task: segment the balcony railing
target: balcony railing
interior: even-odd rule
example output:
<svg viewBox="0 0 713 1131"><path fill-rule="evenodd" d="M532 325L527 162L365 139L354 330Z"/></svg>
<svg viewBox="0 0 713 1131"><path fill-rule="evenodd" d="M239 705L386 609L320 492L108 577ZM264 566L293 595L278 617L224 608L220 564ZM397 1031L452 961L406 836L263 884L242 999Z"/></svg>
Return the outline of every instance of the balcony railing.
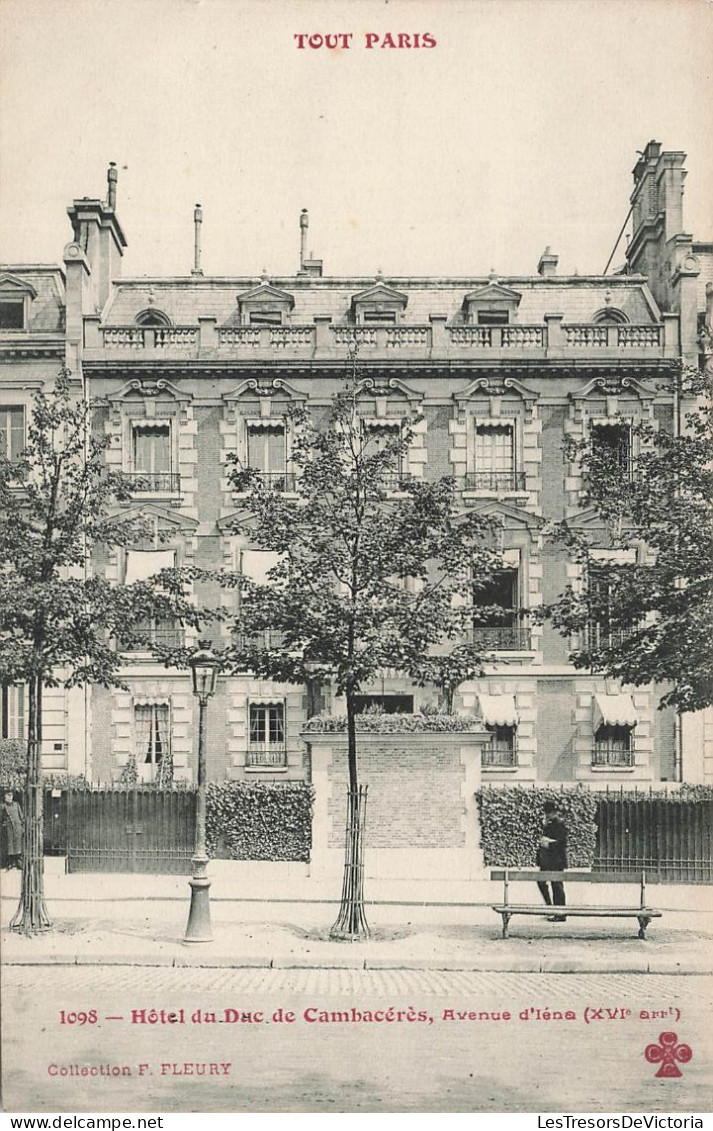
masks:
<svg viewBox="0 0 713 1131"><path fill-rule="evenodd" d="M295 492L296 476L294 472L272 472L262 471L258 469L250 469L259 471L259 483L270 490L285 493Z"/></svg>
<svg viewBox="0 0 713 1131"><path fill-rule="evenodd" d="M525 473L513 471L479 471L467 473L465 477L464 490L485 490L495 492L525 491Z"/></svg>
<svg viewBox="0 0 713 1131"><path fill-rule="evenodd" d="M236 643L239 648L244 649L256 648L260 650L272 650L280 648L283 644L284 640L284 634L276 630L265 630L261 632L249 633L242 632L235 635Z"/></svg>
<svg viewBox="0 0 713 1131"><path fill-rule="evenodd" d="M479 647L496 651L529 651L531 647L530 629L521 625L488 627L475 624L472 629L472 642Z"/></svg>
<svg viewBox="0 0 713 1131"><path fill-rule="evenodd" d="M136 639L119 639L118 644L118 649L123 652L130 653L149 653L155 648L168 648L173 649L182 647L184 643L184 635L180 626L157 626L145 628L145 632L138 626L136 630Z"/></svg>
<svg viewBox="0 0 713 1131"><path fill-rule="evenodd" d="M287 748L283 745L264 743L250 743L246 756L246 767L285 767L287 763Z"/></svg>
<svg viewBox="0 0 713 1131"><path fill-rule="evenodd" d="M215 320L203 318L198 326L145 327L141 326L101 326L97 316L88 316L85 328L85 346L89 351L100 349L131 354L138 351L198 356L205 351L212 353L259 354L290 353L326 355L354 348L386 356L400 352L414 354L484 353L546 357L571 353L580 357L584 352L650 356L657 351L678 349L661 324L627 324L565 323L551 318L535 324L474 325L410 324L363 326L318 323L280 326L218 326Z"/></svg>
<svg viewBox="0 0 713 1131"><path fill-rule="evenodd" d="M517 765L517 757L515 749L497 748L486 746L482 748L481 761L482 768L495 767L513 767Z"/></svg>
<svg viewBox="0 0 713 1131"><path fill-rule="evenodd" d="M591 756L591 762L592 766L607 766L623 768L632 768L634 765L634 754L633 750L626 750L603 746L596 746L592 749Z"/></svg>
<svg viewBox="0 0 713 1131"><path fill-rule="evenodd" d="M135 494L178 494L180 490L180 474L170 472L131 472L126 474L131 492Z"/></svg>

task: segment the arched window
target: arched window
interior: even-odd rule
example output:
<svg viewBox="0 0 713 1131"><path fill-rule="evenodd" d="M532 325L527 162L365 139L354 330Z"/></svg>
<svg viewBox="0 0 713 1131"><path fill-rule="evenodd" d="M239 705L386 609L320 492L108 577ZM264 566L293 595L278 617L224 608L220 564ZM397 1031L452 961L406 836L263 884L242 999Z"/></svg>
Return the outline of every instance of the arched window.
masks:
<svg viewBox="0 0 713 1131"><path fill-rule="evenodd" d="M628 322L628 318L619 308L607 307L596 312L593 316L592 321L599 324L623 324Z"/></svg>
<svg viewBox="0 0 713 1131"><path fill-rule="evenodd" d="M166 327L171 325L170 319L162 311L151 308L139 312L135 318L135 324L146 327Z"/></svg>

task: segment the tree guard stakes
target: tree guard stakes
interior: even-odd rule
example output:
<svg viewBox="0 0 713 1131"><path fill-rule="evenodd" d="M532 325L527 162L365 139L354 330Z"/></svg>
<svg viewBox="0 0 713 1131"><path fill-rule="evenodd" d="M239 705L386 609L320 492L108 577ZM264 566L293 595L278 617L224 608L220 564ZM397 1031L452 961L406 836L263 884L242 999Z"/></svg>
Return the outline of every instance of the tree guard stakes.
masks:
<svg viewBox="0 0 713 1131"><path fill-rule="evenodd" d="M364 906L364 857L363 848L368 786L360 786L356 790L350 789L348 793L344 874L339 916L330 931L330 937L334 939L353 941L369 937L370 931L366 918Z"/></svg>
<svg viewBox="0 0 713 1131"><path fill-rule="evenodd" d="M194 695L199 699L199 724L195 842L194 855L192 860L193 872L190 882L191 898L189 914L184 941L188 943L213 942L209 898L210 880L207 875L208 857L206 847L206 712L208 699L214 694L221 662L211 649L209 641L201 640L197 650L190 659Z"/></svg>

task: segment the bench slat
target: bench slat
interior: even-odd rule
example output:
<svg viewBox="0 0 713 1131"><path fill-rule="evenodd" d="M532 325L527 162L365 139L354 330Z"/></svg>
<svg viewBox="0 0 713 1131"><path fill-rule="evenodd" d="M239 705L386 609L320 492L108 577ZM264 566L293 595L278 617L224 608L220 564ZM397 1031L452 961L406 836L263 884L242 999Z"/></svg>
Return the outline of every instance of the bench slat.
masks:
<svg viewBox="0 0 713 1131"><path fill-rule="evenodd" d="M662 912L646 907L627 908L573 907L567 905L539 906L508 904L492 905L492 909L500 913L538 915L547 916L551 915L613 917L636 917L640 916L650 918L662 916Z"/></svg>
<svg viewBox="0 0 713 1131"><path fill-rule="evenodd" d="M530 882L555 880L561 882L612 883L631 884L640 884L642 879L642 872L628 873L549 871L542 871L534 869L529 871L519 870L507 870L507 875L507 879L512 882ZM504 869L490 871L490 879L504 881L506 877L506 873ZM650 875L646 872L646 883L660 883L658 874Z"/></svg>

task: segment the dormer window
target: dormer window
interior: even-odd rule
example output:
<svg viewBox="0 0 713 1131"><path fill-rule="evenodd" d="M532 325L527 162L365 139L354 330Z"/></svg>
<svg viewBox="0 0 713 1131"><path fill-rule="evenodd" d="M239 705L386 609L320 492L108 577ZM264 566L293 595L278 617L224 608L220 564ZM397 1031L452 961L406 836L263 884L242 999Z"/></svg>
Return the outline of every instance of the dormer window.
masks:
<svg viewBox="0 0 713 1131"><path fill-rule="evenodd" d="M465 295L463 302L463 317L466 324L488 326L496 326L505 325L516 321L517 310L521 300L521 294L499 283L491 275L491 281L486 285Z"/></svg>
<svg viewBox="0 0 713 1131"><path fill-rule="evenodd" d="M252 326L281 326L283 322L283 315L281 310L265 309L249 311L249 324Z"/></svg>
<svg viewBox="0 0 713 1131"><path fill-rule="evenodd" d="M36 297L37 293L33 286L20 277L3 272L0 276L0 331L21 331L27 329L29 317L29 304Z"/></svg>
<svg viewBox="0 0 713 1131"><path fill-rule="evenodd" d="M394 325L400 321L407 306L408 296L382 282L378 283L352 296L352 318L357 325L380 326Z"/></svg>
<svg viewBox="0 0 713 1131"><path fill-rule="evenodd" d="M167 327L171 325L170 320L166 314L159 310L151 308L143 311L138 314L135 319L135 324L145 327Z"/></svg>
<svg viewBox="0 0 713 1131"><path fill-rule="evenodd" d="M509 323L509 311L506 309L501 310L495 309L477 310L477 325L492 326L505 325Z"/></svg>
<svg viewBox="0 0 713 1131"><path fill-rule="evenodd" d="M5 330L20 330L24 329L25 322L24 315L24 298L19 298L2 296L0 299L0 329Z"/></svg>
<svg viewBox="0 0 713 1131"><path fill-rule="evenodd" d="M272 327L286 325L295 305L294 297L289 293L273 286L264 280L260 285L237 296L240 324L246 326L263 327Z"/></svg>
<svg viewBox="0 0 713 1131"><path fill-rule="evenodd" d="M618 325L628 323L628 318L620 309L608 306L593 315L592 321L597 324L609 324Z"/></svg>

